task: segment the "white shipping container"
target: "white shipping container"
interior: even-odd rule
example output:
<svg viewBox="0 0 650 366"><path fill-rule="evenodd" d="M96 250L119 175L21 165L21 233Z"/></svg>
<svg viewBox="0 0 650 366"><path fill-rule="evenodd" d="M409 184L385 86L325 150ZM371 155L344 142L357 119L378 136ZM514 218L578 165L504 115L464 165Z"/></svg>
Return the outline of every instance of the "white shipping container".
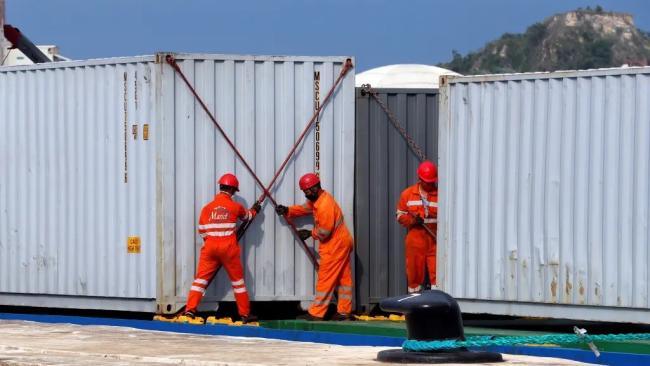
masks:
<svg viewBox="0 0 650 366"><path fill-rule="evenodd" d="M0 68L0 305L39 306L175 313L184 303L194 275L202 240L196 230L199 212L218 190L217 179L224 172L234 172L240 179L239 201L249 208L262 192L181 79L160 55ZM262 181L267 185L316 109L317 100L323 100L339 74L347 57L302 57L199 55L174 55L181 68ZM321 115L317 134L311 130L271 192L279 203L303 202L304 196L297 186L298 178L318 165L323 186L337 198L352 230L354 135L354 70L349 71ZM304 301L312 299L314 275L312 266L285 223L279 219L268 203L241 243L248 291L253 301L291 300ZM205 307L214 307L218 301L234 299L223 269L203 299Z"/></svg>
<svg viewBox="0 0 650 366"><path fill-rule="evenodd" d="M440 96L440 158L439 265L438 276L443 289L460 300L461 309L465 312L646 323L650 320L649 224L650 188L650 67L564 72L443 78Z"/></svg>

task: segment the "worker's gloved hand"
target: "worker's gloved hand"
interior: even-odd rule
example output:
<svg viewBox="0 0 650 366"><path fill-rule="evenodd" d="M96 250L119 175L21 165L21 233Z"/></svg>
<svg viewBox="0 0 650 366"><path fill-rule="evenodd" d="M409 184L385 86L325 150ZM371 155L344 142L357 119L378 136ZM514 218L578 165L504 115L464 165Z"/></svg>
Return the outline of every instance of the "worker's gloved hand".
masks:
<svg viewBox="0 0 650 366"><path fill-rule="evenodd" d="M423 225L424 223L424 219L420 216L418 215L414 217L414 224L412 225Z"/></svg>
<svg viewBox="0 0 650 366"><path fill-rule="evenodd" d="M298 234L301 239L303 241L311 237L311 232L310 230L306 230L302 229L304 230L298 230Z"/></svg>
<svg viewBox="0 0 650 366"><path fill-rule="evenodd" d="M255 202L255 204L250 208L256 212L256 214L260 212L261 210L261 204L259 202Z"/></svg>
<svg viewBox="0 0 650 366"><path fill-rule="evenodd" d="M285 216L288 212L288 207L281 205L277 205L275 210L278 215Z"/></svg>

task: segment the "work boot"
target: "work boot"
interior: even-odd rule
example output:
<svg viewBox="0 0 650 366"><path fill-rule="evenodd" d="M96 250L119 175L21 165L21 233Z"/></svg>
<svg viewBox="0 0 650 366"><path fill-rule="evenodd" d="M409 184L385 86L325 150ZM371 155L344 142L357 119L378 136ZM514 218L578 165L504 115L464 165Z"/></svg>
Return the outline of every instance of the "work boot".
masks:
<svg viewBox="0 0 650 366"><path fill-rule="evenodd" d="M336 313L336 314L332 316L331 320L336 321L353 321L357 319L354 316L354 315L347 313L348 314L340 313Z"/></svg>
<svg viewBox="0 0 650 366"><path fill-rule="evenodd" d="M316 317L314 316L309 313L306 314L297 316L296 318L297 320L316 321L322 321L323 319L324 318Z"/></svg>
<svg viewBox="0 0 650 366"><path fill-rule="evenodd" d="M186 311L182 313L182 317L183 316L187 317L191 319L195 319L196 318L196 314L192 311Z"/></svg>
<svg viewBox="0 0 650 366"><path fill-rule="evenodd" d="M243 324L252 323L252 322L256 322L258 321L258 317L254 315L250 314L249 315L243 316L241 316L241 320Z"/></svg>

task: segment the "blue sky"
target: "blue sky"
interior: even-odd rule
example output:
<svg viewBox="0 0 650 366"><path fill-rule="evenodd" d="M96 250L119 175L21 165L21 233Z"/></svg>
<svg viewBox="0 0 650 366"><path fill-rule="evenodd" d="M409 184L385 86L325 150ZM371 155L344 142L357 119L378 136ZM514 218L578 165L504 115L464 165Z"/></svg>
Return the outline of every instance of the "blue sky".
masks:
<svg viewBox="0 0 650 366"><path fill-rule="evenodd" d="M605 10L632 13L637 27L650 32L650 0L615 0L593 1L565 0L457 0L453 1L415 0L232 0L228 1L210 0L6 0L6 22L20 28L36 44L57 44L64 55L76 59L152 54L157 51L290 55L351 55L356 57L358 72L379 66L397 63L416 63L433 64L450 60L454 49L464 54L477 49L506 32L521 33L530 25L556 13L583 7L601 5Z"/></svg>

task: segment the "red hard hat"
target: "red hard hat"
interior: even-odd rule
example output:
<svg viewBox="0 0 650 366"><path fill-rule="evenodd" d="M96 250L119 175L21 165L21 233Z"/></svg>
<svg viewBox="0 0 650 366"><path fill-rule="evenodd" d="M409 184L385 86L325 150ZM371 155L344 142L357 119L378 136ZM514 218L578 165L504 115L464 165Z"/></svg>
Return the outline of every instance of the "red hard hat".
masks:
<svg viewBox="0 0 650 366"><path fill-rule="evenodd" d="M435 164L430 161L423 161L419 166L417 170L418 177L423 181L427 183L436 183L438 179L437 168Z"/></svg>
<svg viewBox="0 0 650 366"><path fill-rule="evenodd" d="M301 190L305 190L310 188L320 183L320 180L318 176L312 173L307 173L301 177L299 181L299 185Z"/></svg>
<svg viewBox="0 0 650 366"><path fill-rule="evenodd" d="M220 185L224 185L228 186L233 187L238 191L239 191L239 183L237 177L234 175L229 173L225 173L227 174L222 175L218 182Z"/></svg>

